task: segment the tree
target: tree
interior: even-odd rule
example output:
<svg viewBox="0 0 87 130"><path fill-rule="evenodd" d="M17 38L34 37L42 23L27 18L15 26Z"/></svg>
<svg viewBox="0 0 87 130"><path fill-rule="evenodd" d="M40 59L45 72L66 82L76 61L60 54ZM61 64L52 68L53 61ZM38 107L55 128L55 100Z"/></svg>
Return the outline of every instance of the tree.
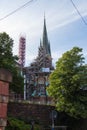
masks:
<svg viewBox="0 0 87 130"><path fill-rule="evenodd" d="M52 74L51 72L50 79L50 86L48 87L48 91L51 97L52 96L54 98L55 104L58 111L65 112L72 116L78 118L82 118L80 117L86 118L87 116L87 66L84 61L86 59L83 56L82 52L82 48L76 47L74 47L74 48L69 51L68 51L62 55L62 57L58 60L56 64L56 68Z"/></svg>
<svg viewBox="0 0 87 130"><path fill-rule="evenodd" d="M2 67L7 69L11 71L13 76L13 81L10 85L10 89L18 93L21 92L19 93L23 92L23 78L19 72L18 69L17 65L18 57L17 56L13 56L12 50L13 48L13 41L9 36L9 35L4 32L2 33L0 33L0 65L1 69Z"/></svg>
<svg viewBox="0 0 87 130"><path fill-rule="evenodd" d="M8 35L4 32L5 33L0 33L0 67L4 67L8 69L10 65L11 68L15 63L15 60L17 60L17 57L15 56L13 56L12 51L13 44L13 40L8 36L10 35Z"/></svg>

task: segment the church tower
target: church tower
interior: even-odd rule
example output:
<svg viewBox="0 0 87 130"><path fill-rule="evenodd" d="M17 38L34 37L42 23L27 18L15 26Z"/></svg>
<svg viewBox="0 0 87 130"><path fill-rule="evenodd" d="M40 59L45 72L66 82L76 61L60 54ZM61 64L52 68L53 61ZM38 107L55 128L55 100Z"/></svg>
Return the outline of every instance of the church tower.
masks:
<svg viewBox="0 0 87 130"><path fill-rule="evenodd" d="M49 85L49 76L51 72L53 69L52 62L51 51L50 47L50 43L48 39L47 31L46 26L46 21L44 16L43 34L42 39L40 41L40 45L38 49L38 55L36 59L31 64L29 67L24 68L24 73L26 80L25 84L26 86L26 99L29 100L37 102L45 103L43 102L47 103L48 99L48 97L46 89Z"/></svg>

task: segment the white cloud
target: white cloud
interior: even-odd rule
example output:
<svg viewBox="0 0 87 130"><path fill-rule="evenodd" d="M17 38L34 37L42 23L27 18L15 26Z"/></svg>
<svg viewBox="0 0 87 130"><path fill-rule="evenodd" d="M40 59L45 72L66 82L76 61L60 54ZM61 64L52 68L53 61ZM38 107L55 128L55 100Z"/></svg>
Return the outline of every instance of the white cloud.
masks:
<svg viewBox="0 0 87 130"><path fill-rule="evenodd" d="M55 16L52 25L50 25L50 27L49 27L49 31L51 31L62 27L65 26L78 20L81 19L82 20L81 16L79 16L79 14L77 14L77 12L75 11L66 15L61 17L61 14L60 17L58 17L58 14L55 14ZM85 16L87 16L87 12L84 11L82 14L82 17L84 18ZM50 18L49 18L49 21L50 21ZM58 20L58 19L60 19ZM52 25L53 25L53 26Z"/></svg>

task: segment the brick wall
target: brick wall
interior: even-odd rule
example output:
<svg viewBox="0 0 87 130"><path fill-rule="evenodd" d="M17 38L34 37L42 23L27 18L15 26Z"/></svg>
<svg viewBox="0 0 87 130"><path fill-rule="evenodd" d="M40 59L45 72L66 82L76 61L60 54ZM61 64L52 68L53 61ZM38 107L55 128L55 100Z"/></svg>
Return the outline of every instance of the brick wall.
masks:
<svg viewBox="0 0 87 130"><path fill-rule="evenodd" d="M0 68L0 130L4 130L6 125L7 119L7 106L9 94L9 82L11 82L12 78L11 73L8 71L2 68Z"/></svg>

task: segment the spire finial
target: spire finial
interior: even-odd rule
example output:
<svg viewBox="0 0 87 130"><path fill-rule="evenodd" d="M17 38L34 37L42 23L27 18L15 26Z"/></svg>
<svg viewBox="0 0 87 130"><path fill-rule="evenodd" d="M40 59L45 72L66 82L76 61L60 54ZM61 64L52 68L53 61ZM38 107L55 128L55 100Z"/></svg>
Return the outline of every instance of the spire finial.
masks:
<svg viewBox="0 0 87 130"><path fill-rule="evenodd" d="M44 20L45 18L45 10L44 12Z"/></svg>
<svg viewBox="0 0 87 130"><path fill-rule="evenodd" d="M44 13L44 26L46 29L46 23L45 12Z"/></svg>
<svg viewBox="0 0 87 130"><path fill-rule="evenodd" d="M41 43L41 38L40 41L40 48L42 46Z"/></svg>

